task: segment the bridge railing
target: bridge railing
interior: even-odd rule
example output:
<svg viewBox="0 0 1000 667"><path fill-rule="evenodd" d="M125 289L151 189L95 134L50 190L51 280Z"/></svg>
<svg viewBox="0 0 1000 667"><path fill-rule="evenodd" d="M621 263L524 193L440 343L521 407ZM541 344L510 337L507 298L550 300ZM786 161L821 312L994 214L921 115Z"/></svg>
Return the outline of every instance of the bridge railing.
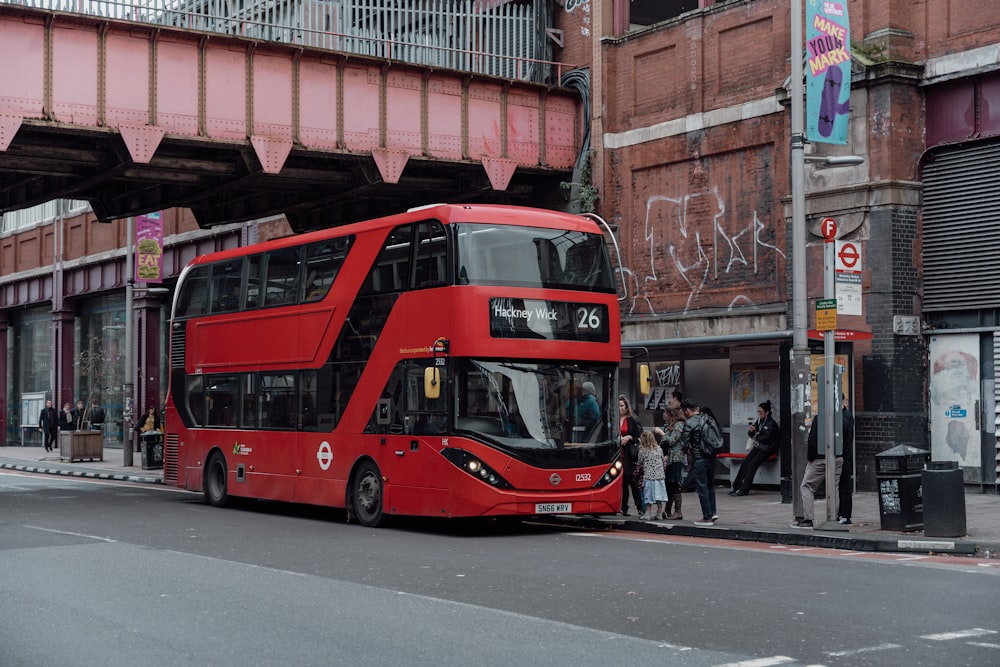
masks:
<svg viewBox="0 0 1000 667"><path fill-rule="evenodd" d="M412 0L402 3L384 0L2 0L0 4L13 5L238 36L358 54L384 59L526 81L558 85L562 74L573 67L537 57L543 49L539 36L538 22L543 19L533 13L533 4L476 0Z"/></svg>

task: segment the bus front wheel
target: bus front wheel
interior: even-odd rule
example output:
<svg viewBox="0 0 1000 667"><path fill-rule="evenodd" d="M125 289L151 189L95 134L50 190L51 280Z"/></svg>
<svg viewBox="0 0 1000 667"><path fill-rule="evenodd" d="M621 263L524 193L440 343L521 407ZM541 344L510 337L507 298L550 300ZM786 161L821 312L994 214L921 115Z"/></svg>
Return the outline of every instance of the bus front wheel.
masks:
<svg viewBox="0 0 1000 667"><path fill-rule="evenodd" d="M354 478L354 483L352 491L352 510L359 523L366 527L376 527L381 523L383 516L383 481L378 467L372 461L365 461L359 468Z"/></svg>
<svg viewBox="0 0 1000 667"><path fill-rule="evenodd" d="M210 456L205 468L204 493L208 503L215 507L225 507L228 502L227 479L227 468L225 459L220 453L216 452Z"/></svg>

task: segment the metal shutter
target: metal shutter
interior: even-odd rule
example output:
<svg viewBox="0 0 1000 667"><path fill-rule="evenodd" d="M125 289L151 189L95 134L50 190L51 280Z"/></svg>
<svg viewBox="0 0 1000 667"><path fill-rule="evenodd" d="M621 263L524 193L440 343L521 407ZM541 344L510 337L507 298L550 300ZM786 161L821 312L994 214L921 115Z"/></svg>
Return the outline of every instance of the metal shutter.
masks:
<svg viewBox="0 0 1000 667"><path fill-rule="evenodd" d="M1000 142L942 150L923 169L923 239L924 311L965 310L1000 307Z"/></svg>

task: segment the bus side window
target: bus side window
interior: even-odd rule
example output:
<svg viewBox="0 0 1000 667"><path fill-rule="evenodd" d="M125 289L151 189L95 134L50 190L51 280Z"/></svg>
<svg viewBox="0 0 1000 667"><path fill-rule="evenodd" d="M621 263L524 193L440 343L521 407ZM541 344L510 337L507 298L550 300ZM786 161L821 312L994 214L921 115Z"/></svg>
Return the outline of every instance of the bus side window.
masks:
<svg viewBox="0 0 1000 667"><path fill-rule="evenodd" d="M299 249L288 249L274 252L268 255L265 273L266 296L265 305L270 306L283 305L296 302L300 278Z"/></svg>
<svg viewBox="0 0 1000 667"><path fill-rule="evenodd" d="M346 253L353 237L349 237L313 244L306 247L305 252L306 279L304 283L303 302L313 302L321 300L327 295L336 278L338 272L346 257Z"/></svg>
<svg viewBox="0 0 1000 667"><path fill-rule="evenodd" d="M208 292L210 284L209 279L211 267L207 265L195 267L185 279L177 300L177 317L188 317L201 315L205 313L207 309Z"/></svg>
<svg viewBox="0 0 1000 667"><path fill-rule="evenodd" d="M242 402L242 417L241 426L245 428L256 428L257 424L257 405L255 389L256 383L254 374L248 373L242 375L241 381L242 383L240 394Z"/></svg>
<svg viewBox="0 0 1000 667"><path fill-rule="evenodd" d="M443 227L438 221L430 221L417 225L415 273L413 284L414 288L420 288L442 286L447 284L447 247L446 238Z"/></svg>
<svg viewBox="0 0 1000 667"><path fill-rule="evenodd" d="M252 309L257 308L260 304L260 278L262 262L262 256L258 254L247 258L247 273L245 309Z"/></svg>
<svg viewBox="0 0 1000 667"><path fill-rule="evenodd" d="M299 430L308 431L317 431L317 416L316 412L317 374L315 370L302 371L299 380L300 393L299 400Z"/></svg>
<svg viewBox="0 0 1000 667"><path fill-rule="evenodd" d="M213 266L212 277L212 292L213 296L212 313L231 312L240 309L243 271L243 259L218 263Z"/></svg>
<svg viewBox="0 0 1000 667"><path fill-rule="evenodd" d="M296 378L294 373L281 374L261 374L260 427L265 428L287 429L295 427L295 417L297 413L296 402Z"/></svg>
<svg viewBox="0 0 1000 667"><path fill-rule="evenodd" d="M208 411L207 426L232 427L238 425L240 402L238 394L239 384L239 376L231 375L218 375L207 378L207 401Z"/></svg>
<svg viewBox="0 0 1000 667"><path fill-rule="evenodd" d="M188 376L186 391L188 411L195 425L201 426L205 424L205 407L204 382L202 376Z"/></svg>
<svg viewBox="0 0 1000 667"><path fill-rule="evenodd" d="M408 287L410 275L410 253L413 225L401 225L390 232L359 294L364 295L405 291Z"/></svg>

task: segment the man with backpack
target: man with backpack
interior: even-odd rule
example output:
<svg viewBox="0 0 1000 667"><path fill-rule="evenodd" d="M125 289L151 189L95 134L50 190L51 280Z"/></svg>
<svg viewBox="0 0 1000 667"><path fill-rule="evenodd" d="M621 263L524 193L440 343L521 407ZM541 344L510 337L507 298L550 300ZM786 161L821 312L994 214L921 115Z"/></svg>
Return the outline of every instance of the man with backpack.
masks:
<svg viewBox="0 0 1000 667"><path fill-rule="evenodd" d="M693 523L700 526L712 526L718 518L716 511L715 482L715 456L724 446L719 426L715 419L702 412L698 403L690 399L685 399L681 405L686 417L684 428L681 438L684 448L692 455L695 484L702 512L702 519Z"/></svg>

